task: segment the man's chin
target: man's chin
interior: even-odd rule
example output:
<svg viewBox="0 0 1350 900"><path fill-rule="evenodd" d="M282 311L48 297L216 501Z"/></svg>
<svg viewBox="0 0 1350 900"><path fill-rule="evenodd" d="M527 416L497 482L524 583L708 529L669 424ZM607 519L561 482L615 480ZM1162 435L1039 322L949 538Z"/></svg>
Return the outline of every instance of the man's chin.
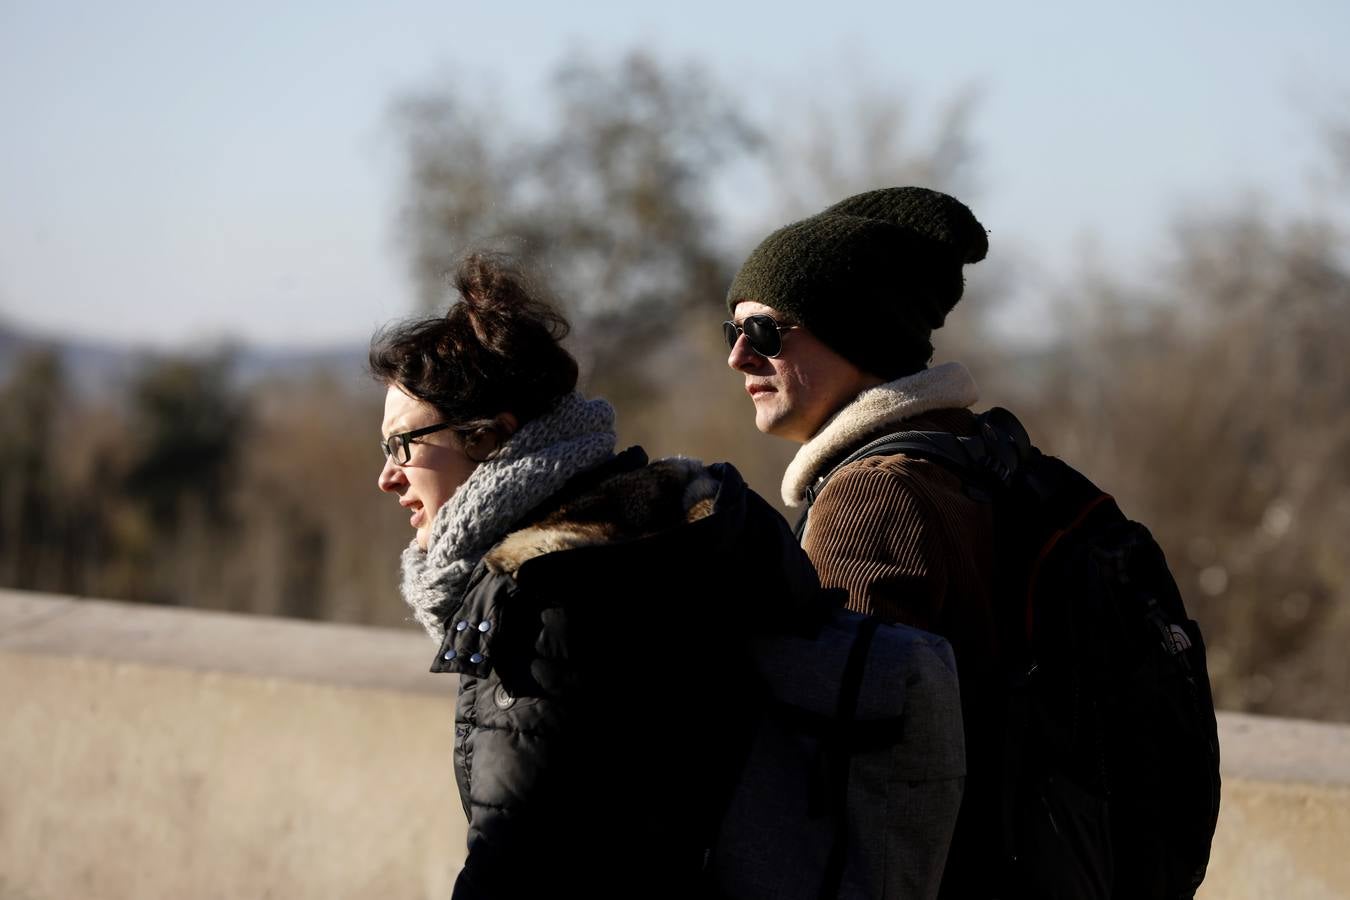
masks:
<svg viewBox="0 0 1350 900"><path fill-rule="evenodd" d="M767 416L756 416L756 427L762 433L767 435L790 440L796 440L791 434L792 429L789 422L780 417Z"/></svg>
<svg viewBox="0 0 1350 900"><path fill-rule="evenodd" d="M800 417L756 416L756 427L761 433L796 443L807 443L810 439L813 433L804 428Z"/></svg>

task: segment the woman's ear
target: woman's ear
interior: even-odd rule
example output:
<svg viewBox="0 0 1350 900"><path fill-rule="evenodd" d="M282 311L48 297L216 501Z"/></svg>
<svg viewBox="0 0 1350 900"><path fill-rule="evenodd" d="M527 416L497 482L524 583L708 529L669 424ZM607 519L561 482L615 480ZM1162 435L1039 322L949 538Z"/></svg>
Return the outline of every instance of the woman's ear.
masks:
<svg viewBox="0 0 1350 900"><path fill-rule="evenodd" d="M518 428L518 422L513 414L506 412L495 417L492 425L477 429L469 434L464 440L464 452L474 462L486 462L514 433Z"/></svg>
<svg viewBox="0 0 1350 900"><path fill-rule="evenodd" d="M495 417L496 428L502 436L502 442L508 439L518 430L519 426L516 416L510 412L504 412Z"/></svg>

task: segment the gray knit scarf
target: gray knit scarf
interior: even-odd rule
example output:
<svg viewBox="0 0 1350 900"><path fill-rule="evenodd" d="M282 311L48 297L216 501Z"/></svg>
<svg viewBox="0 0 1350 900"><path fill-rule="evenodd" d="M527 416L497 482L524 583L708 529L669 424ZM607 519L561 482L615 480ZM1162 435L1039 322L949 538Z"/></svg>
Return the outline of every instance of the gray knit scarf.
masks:
<svg viewBox="0 0 1350 900"><path fill-rule="evenodd" d="M402 594L414 617L438 644L444 636L443 622L462 602L468 578L485 553L523 517L576 475L612 457L616 441L613 407L602 399L587 401L576 390L560 399L548 412L528 422L513 435L490 460L480 464L436 514L428 537L428 551L422 551L414 540L402 555Z"/></svg>

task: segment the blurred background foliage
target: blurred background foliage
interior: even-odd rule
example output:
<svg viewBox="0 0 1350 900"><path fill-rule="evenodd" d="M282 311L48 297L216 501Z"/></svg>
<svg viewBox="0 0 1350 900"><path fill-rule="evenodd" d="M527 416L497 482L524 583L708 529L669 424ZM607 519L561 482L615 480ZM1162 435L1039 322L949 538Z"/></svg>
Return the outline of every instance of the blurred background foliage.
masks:
<svg viewBox="0 0 1350 900"><path fill-rule="evenodd" d="M937 337L938 359L964 360L985 390L982 405L1006 404L1022 415L1038 444L1083 469L1159 535L1192 612L1206 629L1217 701L1229 709L1350 721L1350 553L1350 269L1339 224L1350 189L1350 124L1327 127L1328 187L1318 207L1297 218L1279 217L1239 194L1160 226L1170 248L1146 273L1123 276L1094 263L1020 329L1038 340L1011 341L991 323L1016 285L1015 261L999 257L1000 234L991 235L991 259L968 271L968 293ZM929 133L918 134L908 98L862 87L848 104L798 105L792 130L769 127L705 71L633 53L616 60L566 58L552 81L552 118L523 125L482 95L445 80L395 99L388 119L407 161L399 233L423 310L440 311L450 300L445 275L469 248L503 248L525 261L571 318L586 389L614 400L623 442L643 444L653 456L676 453L735 462L759 491L777 503L779 478L795 446L757 434L739 379L725 369L720 329L725 289L740 259L763 233L855 191L914 182L953 192L980 212L979 158L966 135L980 98L963 91L944 102ZM401 510L376 490L381 388L361 378L363 351L313 366L244 366L239 348L139 359L122 376L83 383L63 348L0 341L0 585L33 590L382 625L408 622L396 590L398 552L411 536ZM750 226L735 234L717 216L730 203Z"/></svg>

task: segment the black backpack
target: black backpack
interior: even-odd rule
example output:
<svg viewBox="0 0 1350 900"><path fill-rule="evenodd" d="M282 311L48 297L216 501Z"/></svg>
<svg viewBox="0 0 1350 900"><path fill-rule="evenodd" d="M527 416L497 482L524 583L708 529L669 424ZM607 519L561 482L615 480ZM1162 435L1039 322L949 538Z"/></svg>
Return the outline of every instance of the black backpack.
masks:
<svg viewBox="0 0 1350 900"><path fill-rule="evenodd" d="M937 432L902 432L881 437L854 452L829 473L866 456L900 454L928 459L957 473L970 496L993 503L997 629L1009 666L1005 694L1001 786L1002 883L1016 896L1043 898L1191 898L1204 877L1217 820L1220 786L1217 730L1202 638L1197 623L1189 619L1160 547L1145 527L1126 518L1113 499L1061 460L1037 451L1012 413L997 407L979 416L979 436L963 437ZM807 493L808 506L827 481L828 474Z"/></svg>

